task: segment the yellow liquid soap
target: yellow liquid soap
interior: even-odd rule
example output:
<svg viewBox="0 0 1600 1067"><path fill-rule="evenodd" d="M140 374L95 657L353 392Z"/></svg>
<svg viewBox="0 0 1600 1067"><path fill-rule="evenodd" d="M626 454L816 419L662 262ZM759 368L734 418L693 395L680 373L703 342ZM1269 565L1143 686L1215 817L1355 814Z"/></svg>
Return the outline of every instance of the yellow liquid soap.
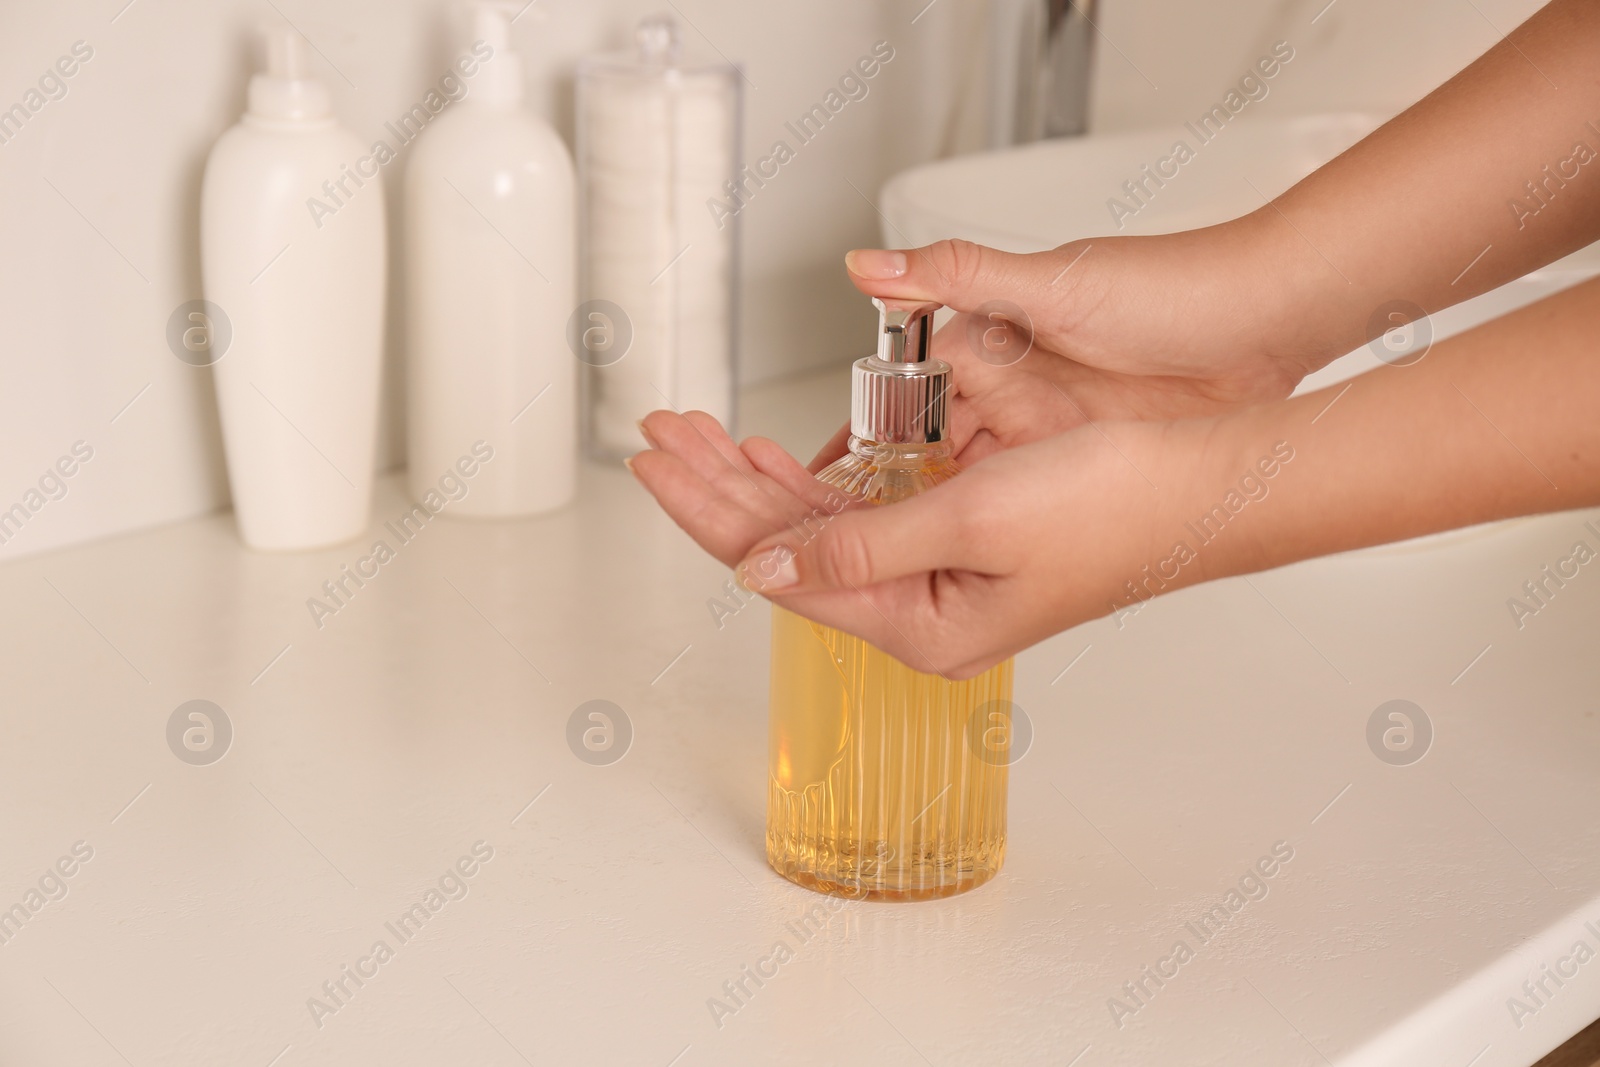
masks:
<svg viewBox="0 0 1600 1067"><path fill-rule="evenodd" d="M1009 660L972 679L958 682L912 668L863 640L773 607L767 853L770 866L789 880L819 891L858 899L919 900L952 895L980 885L997 873L1004 859L1012 664ZM818 477L872 503L891 503L955 475L947 444L879 447L852 441L852 452Z"/></svg>

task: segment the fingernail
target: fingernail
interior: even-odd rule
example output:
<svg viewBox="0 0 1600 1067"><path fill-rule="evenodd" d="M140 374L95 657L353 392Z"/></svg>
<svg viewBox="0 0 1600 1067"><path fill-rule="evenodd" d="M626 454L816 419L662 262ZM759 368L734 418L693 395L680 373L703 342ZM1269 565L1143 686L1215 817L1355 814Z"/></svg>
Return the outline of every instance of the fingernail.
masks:
<svg viewBox="0 0 1600 1067"><path fill-rule="evenodd" d="M633 457L624 457L622 461L626 468L630 473L634 473Z"/></svg>
<svg viewBox="0 0 1600 1067"><path fill-rule="evenodd" d="M847 253L845 260L847 268L851 273L863 278L883 280L897 278L906 274L908 267L908 261L905 253L898 251L872 250L854 250Z"/></svg>
<svg viewBox="0 0 1600 1067"><path fill-rule="evenodd" d="M779 545L746 558L736 570L736 581L747 591L758 593L771 593L794 586L799 580L794 551L787 546Z"/></svg>
<svg viewBox="0 0 1600 1067"><path fill-rule="evenodd" d="M642 437L651 448L658 448L657 443L648 430L643 419L636 421L636 425Z"/></svg>

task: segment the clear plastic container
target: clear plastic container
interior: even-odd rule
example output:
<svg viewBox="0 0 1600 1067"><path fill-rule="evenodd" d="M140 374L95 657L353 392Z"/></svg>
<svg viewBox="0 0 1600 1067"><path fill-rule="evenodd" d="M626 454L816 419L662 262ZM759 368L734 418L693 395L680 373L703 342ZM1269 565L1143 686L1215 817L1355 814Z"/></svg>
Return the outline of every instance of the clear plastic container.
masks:
<svg viewBox="0 0 1600 1067"><path fill-rule="evenodd" d="M738 165L741 85L739 70L728 63L690 64L682 61L676 22L662 15L639 22L635 52L589 58L580 65L577 80L577 144L581 224L580 305L568 327L569 341L586 367L585 436L591 456L619 459L641 448L636 422L653 409L704 410L730 426L734 415L737 251L737 216L726 211Z"/></svg>

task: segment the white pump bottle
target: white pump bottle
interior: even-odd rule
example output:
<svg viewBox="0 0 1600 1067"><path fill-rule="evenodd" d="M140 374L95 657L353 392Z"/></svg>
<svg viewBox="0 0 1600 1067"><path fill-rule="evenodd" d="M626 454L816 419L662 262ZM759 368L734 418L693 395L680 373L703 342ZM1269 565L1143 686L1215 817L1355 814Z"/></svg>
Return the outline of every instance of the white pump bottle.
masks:
<svg viewBox="0 0 1600 1067"><path fill-rule="evenodd" d="M233 342L213 367L232 493L240 534L247 544L260 549L305 549L353 539L367 526L372 488L381 360L385 274L384 195L375 171L359 175L362 145L336 123L326 87L311 76L308 43L290 28L266 30L267 69L250 80L247 113L217 141L207 161L201 196L201 247L204 295L230 319Z"/></svg>
<svg viewBox="0 0 1600 1067"><path fill-rule="evenodd" d="M414 147L407 167L404 198L407 336L408 459L410 487L420 499L481 440L493 448L493 460L479 466L466 497L450 505L449 514L485 517L535 514L561 507L575 495L577 453L577 360L566 342L567 323L575 308L575 182L571 156L555 130L523 109L523 70L510 45L510 29L503 4L481 0L470 5L475 55L490 54L481 64L457 65L466 94L430 121Z"/></svg>

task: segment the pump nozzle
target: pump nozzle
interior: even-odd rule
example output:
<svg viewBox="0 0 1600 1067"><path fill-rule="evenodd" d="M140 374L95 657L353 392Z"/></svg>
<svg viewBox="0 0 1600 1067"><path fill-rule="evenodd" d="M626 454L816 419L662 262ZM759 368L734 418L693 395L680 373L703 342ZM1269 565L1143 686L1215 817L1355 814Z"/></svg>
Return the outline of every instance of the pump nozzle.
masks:
<svg viewBox="0 0 1600 1067"><path fill-rule="evenodd" d="M470 36L466 46L482 61L480 72L473 82L467 99L482 103L504 106L515 106L522 101L524 92L520 59L511 46L511 21L519 8L505 0L470 0L466 5L469 16ZM479 49L487 45L487 57Z"/></svg>
<svg viewBox="0 0 1600 1067"><path fill-rule="evenodd" d="M264 48L264 69L251 78L248 94L248 112L259 118L284 121L320 121L332 115L331 100L325 86L311 73L311 49L308 41L288 25L262 25L259 30Z"/></svg>
<svg viewBox="0 0 1600 1067"><path fill-rule="evenodd" d="M873 304L879 313L879 325L877 358L885 362L896 363L920 362L927 359L932 332L932 315L942 307L938 303L886 301L873 297Z"/></svg>
<svg viewBox="0 0 1600 1067"><path fill-rule="evenodd" d="M484 41L498 54L510 50L510 26L505 5L497 0L479 0L471 5L471 21L474 41Z"/></svg>
<svg viewBox="0 0 1600 1067"><path fill-rule="evenodd" d="M922 444L940 441L947 437L947 397L952 367L930 356L934 313L942 306L936 303L872 300L879 313L876 355L858 360L853 367L851 434L864 440L890 444Z"/></svg>
<svg viewBox="0 0 1600 1067"><path fill-rule="evenodd" d="M289 26L263 29L263 33L266 55L265 73L270 77L287 80L304 79L310 77L310 50L307 42Z"/></svg>

